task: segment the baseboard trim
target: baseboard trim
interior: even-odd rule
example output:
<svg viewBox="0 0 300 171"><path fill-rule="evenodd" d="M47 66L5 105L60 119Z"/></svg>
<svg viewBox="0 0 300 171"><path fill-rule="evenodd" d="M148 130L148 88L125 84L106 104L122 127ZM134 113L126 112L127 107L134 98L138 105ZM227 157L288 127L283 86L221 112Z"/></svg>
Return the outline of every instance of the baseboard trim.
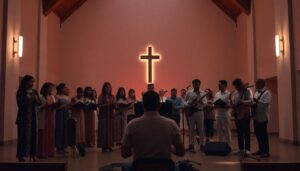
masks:
<svg viewBox="0 0 300 171"><path fill-rule="evenodd" d="M17 143L17 139L12 139L14 140L0 141L0 146L11 145L16 144Z"/></svg>
<svg viewBox="0 0 300 171"><path fill-rule="evenodd" d="M278 139L283 143L287 144L300 146L300 141L294 140L292 140L281 138Z"/></svg>

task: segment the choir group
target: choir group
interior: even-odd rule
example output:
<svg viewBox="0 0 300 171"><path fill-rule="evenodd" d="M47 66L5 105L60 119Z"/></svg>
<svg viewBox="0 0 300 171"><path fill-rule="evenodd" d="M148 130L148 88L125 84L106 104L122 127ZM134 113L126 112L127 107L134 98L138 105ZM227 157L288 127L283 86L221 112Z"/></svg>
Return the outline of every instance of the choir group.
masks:
<svg viewBox="0 0 300 171"><path fill-rule="evenodd" d="M77 88L77 96L69 98L69 89L65 83L61 83L56 86L52 83L48 82L44 83L39 93L33 88L35 80L32 76L27 75L22 78L16 95L18 111L16 123L18 127L17 159L20 161L25 161L25 157L30 157L31 160L35 161L39 158L44 158L53 157L57 154L69 153L67 149L69 146L83 156L85 155L85 147L98 147L104 152L112 152L114 146L120 146L122 143L122 138L127 122L128 116L135 114L135 107L137 103L142 103L141 100L137 100L134 89L130 89L127 93L124 87L119 87L115 97L112 92L112 85L108 82L104 82L99 97L93 87ZM180 95L177 95L177 89L171 89L171 97L165 97L166 91L162 89L159 92L161 103L168 103L172 104L172 110L171 114L179 127L180 125L180 116L185 116L188 125L189 133L189 145L188 149L191 153L195 151L195 139L202 150L206 142L212 141L214 130L214 120L216 124L219 142L226 142L231 146L231 129L230 125L232 116L234 118L238 137L238 153L250 154L250 120L253 119L255 135L256 134L259 150L252 154L264 157L269 157L269 147L267 131L267 126L269 118L269 110L271 99L271 94L266 88L264 79L258 79L255 84L256 90L254 96L250 88L243 83L241 79L235 79L232 83L235 89L232 93L227 90L227 80L220 80L218 83L219 91L214 94L211 89L200 90L201 81L197 79L192 81L192 87L180 90ZM154 84L148 84L147 91L155 91ZM96 115L98 120L98 125L97 130L95 124Z"/></svg>

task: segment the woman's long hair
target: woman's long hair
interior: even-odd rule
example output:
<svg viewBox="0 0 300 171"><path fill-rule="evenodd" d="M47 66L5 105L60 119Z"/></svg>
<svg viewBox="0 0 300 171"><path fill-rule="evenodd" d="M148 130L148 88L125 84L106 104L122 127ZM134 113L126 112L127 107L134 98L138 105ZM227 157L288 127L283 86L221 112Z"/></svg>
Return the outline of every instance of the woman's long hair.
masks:
<svg viewBox="0 0 300 171"><path fill-rule="evenodd" d="M44 83L40 91L40 94L44 97L46 98L48 94L49 88L50 88L54 85L53 84L49 82L45 82L47 83Z"/></svg>
<svg viewBox="0 0 300 171"><path fill-rule="evenodd" d="M34 77L30 75L25 75L22 79L19 85L18 91L24 91L28 88L27 87L28 82L34 79Z"/></svg>
<svg viewBox="0 0 300 171"><path fill-rule="evenodd" d="M120 87L117 92L116 97L117 100L121 99L126 100L126 92L124 87ZM124 93L123 97L122 95L121 97L121 91L125 92Z"/></svg>
<svg viewBox="0 0 300 171"><path fill-rule="evenodd" d="M105 82L102 87L101 95L103 96L106 95L106 94L105 90L106 86L110 86L111 88L111 84L109 82ZM110 91L108 95L111 96L112 96L112 91Z"/></svg>

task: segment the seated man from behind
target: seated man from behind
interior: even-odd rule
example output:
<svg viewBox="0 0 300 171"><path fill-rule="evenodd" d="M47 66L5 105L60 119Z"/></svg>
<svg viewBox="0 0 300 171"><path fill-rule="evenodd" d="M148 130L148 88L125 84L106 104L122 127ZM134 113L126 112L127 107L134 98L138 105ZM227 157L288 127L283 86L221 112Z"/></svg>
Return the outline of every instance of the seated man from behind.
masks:
<svg viewBox="0 0 300 171"><path fill-rule="evenodd" d="M176 123L172 120L161 116L158 112L160 105L160 98L157 92L151 91L147 91L143 96L143 106L145 111L144 115L138 118L131 121L126 128L125 133L122 140L121 153L122 157L127 158L133 155L134 160L139 159L151 158L152 159L170 159L172 153L178 156L184 156L185 152L180 134L180 131Z"/></svg>

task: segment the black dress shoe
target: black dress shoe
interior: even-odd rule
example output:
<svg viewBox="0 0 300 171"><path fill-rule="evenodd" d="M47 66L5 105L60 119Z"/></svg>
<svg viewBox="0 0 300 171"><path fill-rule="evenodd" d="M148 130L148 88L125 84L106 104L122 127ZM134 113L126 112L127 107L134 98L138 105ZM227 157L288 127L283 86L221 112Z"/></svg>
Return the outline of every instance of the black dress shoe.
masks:
<svg viewBox="0 0 300 171"><path fill-rule="evenodd" d="M189 145L188 151L191 152L195 152L195 150L194 145Z"/></svg>
<svg viewBox="0 0 300 171"><path fill-rule="evenodd" d="M252 153L252 155L261 155L261 152L259 151Z"/></svg>

